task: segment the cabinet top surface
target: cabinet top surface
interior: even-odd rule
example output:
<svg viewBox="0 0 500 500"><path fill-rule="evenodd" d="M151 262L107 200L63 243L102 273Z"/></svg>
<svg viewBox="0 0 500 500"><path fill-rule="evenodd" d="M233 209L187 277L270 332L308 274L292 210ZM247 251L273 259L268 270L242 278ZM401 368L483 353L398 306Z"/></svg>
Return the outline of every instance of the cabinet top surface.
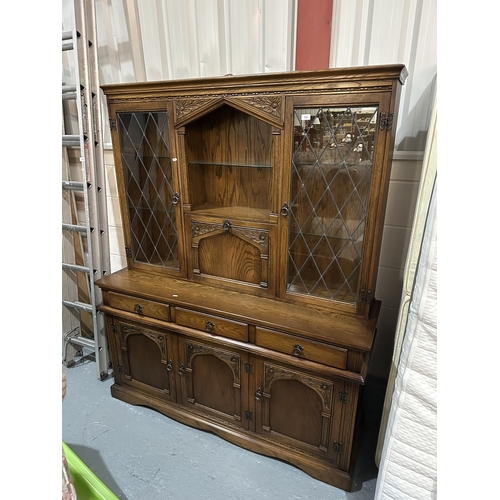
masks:
<svg viewBox="0 0 500 500"><path fill-rule="evenodd" d="M332 311L316 309L303 305L287 303L278 299L257 297L252 295L170 278L165 276L128 269L123 269L97 281L96 284L104 290L128 294L176 306L187 307L211 314L216 314L265 327L286 330L324 341L362 350L369 350L372 345L380 304L376 300L372 317L368 320L359 317L336 313Z"/></svg>
<svg viewBox="0 0 500 500"><path fill-rule="evenodd" d="M323 70L299 71L245 75L232 75L175 80L147 82L134 82L115 84L111 84L100 86L108 97L139 93L167 93L179 90L187 90L191 87L198 89L206 88L214 92L223 92L228 89L235 91L241 87L242 91L246 87L261 87L264 93L266 86L274 86L294 87L313 82L317 85L322 85L326 86L347 83L352 86L362 86L363 82L387 82L397 80L403 85L409 73L404 64L364 66L345 68L332 68Z"/></svg>

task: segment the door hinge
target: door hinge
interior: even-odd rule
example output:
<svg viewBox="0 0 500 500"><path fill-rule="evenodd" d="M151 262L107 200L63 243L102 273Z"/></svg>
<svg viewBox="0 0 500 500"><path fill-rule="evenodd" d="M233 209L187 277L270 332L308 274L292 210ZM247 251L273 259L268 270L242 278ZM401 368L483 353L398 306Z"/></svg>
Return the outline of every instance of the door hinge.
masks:
<svg viewBox="0 0 500 500"><path fill-rule="evenodd" d="M113 323L112 322L111 329L112 327L112 332L116 334L117 333L117 329L115 324Z"/></svg>
<svg viewBox="0 0 500 500"><path fill-rule="evenodd" d="M335 441L333 445L333 450L337 453L341 453L343 449L343 444Z"/></svg>
<svg viewBox="0 0 500 500"><path fill-rule="evenodd" d="M348 393L341 390L339 390L337 400L340 402L345 403L343 404L347 403L348 399Z"/></svg>
<svg viewBox="0 0 500 500"><path fill-rule="evenodd" d="M116 130L116 119L114 118L109 118L110 126L110 130Z"/></svg>
<svg viewBox="0 0 500 500"><path fill-rule="evenodd" d="M253 412L249 411L250 410L245 410L245 419L251 421L253 420Z"/></svg>
<svg viewBox="0 0 500 500"><path fill-rule="evenodd" d="M367 303L370 301L371 297L371 291L365 291L363 288L360 293L360 295L359 299L361 303Z"/></svg>
<svg viewBox="0 0 500 500"><path fill-rule="evenodd" d="M252 368L253 370L252 364L253 363L245 363L245 373L252 374Z"/></svg>
<svg viewBox="0 0 500 500"><path fill-rule="evenodd" d="M122 373L123 371L123 369L121 365L117 365L118 372Z"/></svg>
<svg viewBox="0 0 500 500"><path fill-rule="evenodd" d="M125 251L126 257L127 257L131 258L132 256L132 252L130 247L126 246L125 247Z"/></svg>
<svg viewBox="0 0 500 500"><path fill-rule="evenodd" d="M384 113L381 113L380 116L380 125L379 125L381 130L390 130L392 129L393 117L393 113L389 113L388 115Z"/></svg>

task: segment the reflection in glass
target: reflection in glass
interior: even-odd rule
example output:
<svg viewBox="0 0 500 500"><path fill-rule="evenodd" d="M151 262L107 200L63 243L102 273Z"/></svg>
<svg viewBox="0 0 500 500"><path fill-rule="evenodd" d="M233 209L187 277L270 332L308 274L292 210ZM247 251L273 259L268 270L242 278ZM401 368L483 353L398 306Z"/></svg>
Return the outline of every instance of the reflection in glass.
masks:
<svg viewBox="0 0 500 500"><path fill-rule="evenodd" d="M294 108L294 118L293 157L292 155L287 280L287 289L291 292L307 294L354 304L358 299L363 239L369 198L377 117L377 107L359 107L355 108Z"/></svg>

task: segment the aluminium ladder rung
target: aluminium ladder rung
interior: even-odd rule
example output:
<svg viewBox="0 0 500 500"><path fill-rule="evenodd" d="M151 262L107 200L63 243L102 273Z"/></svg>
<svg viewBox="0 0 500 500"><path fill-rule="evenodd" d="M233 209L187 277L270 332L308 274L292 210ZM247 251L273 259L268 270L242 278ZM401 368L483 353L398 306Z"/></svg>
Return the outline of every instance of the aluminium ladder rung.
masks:
<svg viewBox="0 0 500 500"><path fill-rule="evenodd" d="M69 340L72 344L76 344L81 346L88 347L94 349L95 347L95 342L94 340L83 337L71 337L71 339Z"/></svg>
<svg viewBox="0 0 500 500"><path fill-rule="evenodd" d="M72 100L76 100L77 96L76 90L72 92L66 92L62 94L62 99L63 101Z"/></svg>
<svg viewBox="0 0 500 500"><path fill-rule="evenodd" d="M62 145L65 146L80 146L80 136L78 135L63 135L62 138Z"/></svg>
<svg viewBox="0 0 500 500"><path fill-rule="evenodd" d="M72 31L63 31L62 34L62 39L63 41L67 40L71 40L73 38L73 34Z"/></svg>
<svg viewBox="0 0 500 500"><path fill-rule="evenodd" d="M73 41L68 41L70 42L66 42L62 43L62 51L66 51L73 50Z"/></svg>
<svg viewBox="0 0 500 500"><path fill-rule="evenodd" d="M73 264L66 263L62 263L62 268L74 271L82 272L86 273L90 273L91 272L89 267Z"/></svg>
<svg viewBox="0 0 500 500"><path fill-rule="evenodd" d="M75 309L86 311L92 313L93 309L91 305L89 304L78 301L71 301L63 300L62 302L65 306L74 308Z"/></svg>
<svg viewBox="0 0 500 500"><path fill-rule="evenodd" d="M63 180L62 183L62 188L66 190L72 190L83 191L84 187L84 183L83 182L75 181L69 181Z"/></svg>
<svg viewBox="0 0 500 500"><path fill-rule="evenodd" d="M64 85L63 83L62 87L62 91L63 95L65 93L72 92L76 92L76 85Z"/></svg>
<svg viewBox="0 0 500 500"><path fill-rule="evenodd" d="M87 227L85 226L81 226L73 224L63 223L62 225L62 229L68 230L70 231L74 231L82 233L86 233L87 231Z"/></svg>

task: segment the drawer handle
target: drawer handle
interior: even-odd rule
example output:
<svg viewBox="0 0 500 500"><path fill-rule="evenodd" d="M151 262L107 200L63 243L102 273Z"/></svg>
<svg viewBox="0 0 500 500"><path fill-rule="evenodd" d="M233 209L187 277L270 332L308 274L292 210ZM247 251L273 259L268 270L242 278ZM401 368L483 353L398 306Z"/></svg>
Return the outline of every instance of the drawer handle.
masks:
<svg viewBox="0 0 500 500"><path fill-rule="evenodd" d="M215 327L215 324L213 322L209 321L207 321L205 326L205 330L210 333L212 333Z"/></svg>
<svg viewBox="0 0 500 500"><path fill-rule="evenodd" d="M259 401L262 399L263 393L262 389L259 387L256 392L255 394L255 398L258 402Z"/></svg>
<svg viewBox="0 0 500 500"><path fill-rule="evenodd" d="M172 360L169 360L166 366L167 371L170 372L172 371L173 367L173 365Z"/></svg>
<svg viewBox="0 0 500 500"><path fill-rule="evenodd" d="M143 314L142 310L142 306L139 304L135 304L134 308L134 312L139 315L141 315Z"/></svg>
<svg viewBox="0 0 500 500"><path fill-rule="evenodd" d="M297 357L299 357L301 356L303 351L303 347L298 344L295 344L293 347L293 355Z"/></svg>

